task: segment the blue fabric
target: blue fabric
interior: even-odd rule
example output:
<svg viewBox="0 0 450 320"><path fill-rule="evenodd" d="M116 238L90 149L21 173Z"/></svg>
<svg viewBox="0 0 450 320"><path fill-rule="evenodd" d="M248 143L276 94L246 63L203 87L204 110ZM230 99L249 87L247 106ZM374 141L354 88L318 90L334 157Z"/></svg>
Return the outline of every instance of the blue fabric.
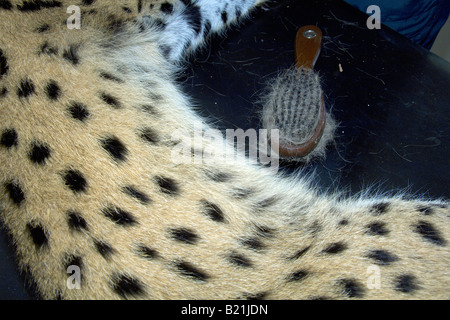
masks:
<svg viewBox="0 0 450 320"><path fill-rule="evenodd" d="M370 5L376 5L380 7L381 13L381 22L396 31L404 35L416 43L421 45L426 48L430 49L437 35L449 16L450 10L450 0L344 0L348 3L365 12Z"/></svg>

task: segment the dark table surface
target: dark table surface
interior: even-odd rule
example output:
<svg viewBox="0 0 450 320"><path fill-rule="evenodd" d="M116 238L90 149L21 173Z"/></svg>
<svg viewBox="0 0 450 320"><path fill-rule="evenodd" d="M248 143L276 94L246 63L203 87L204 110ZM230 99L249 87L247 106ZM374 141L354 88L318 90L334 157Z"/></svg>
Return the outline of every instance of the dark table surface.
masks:
<svg viewBox="0 0 450 320"><path fill-rule="evenodd" d="M450 63L438 57L384 26L379 30L369 30L366 26L367 16L344 2L322 0L303 2L293 0L271 5L270 10L258 10L253 14L253 18L227 32L226 37L214 37L207 47L191 59L179 79L183 88L194 100L201 114L211 119L219 129L258 129L260 125L258 100L268 80L276 76L278 72L294 64L294 40L297 29L304 25L313 24L321 28L324 36L322 52L314 68L319 72L325 96L325 104L339 123L335 143L329 146L326 158L306 165L302 164L282 163L281 170L289 174L301 168L307 173L314 172L318 187L324 190L339 190L354 195L371 185L374 192L387 192L406 191L409 195L450 199L449 151L450 123L449 118L450 96ZM24 285L24 279L15 268L14 255L4 233L0 231L0 299L28 299L34 297Z"/></svg>

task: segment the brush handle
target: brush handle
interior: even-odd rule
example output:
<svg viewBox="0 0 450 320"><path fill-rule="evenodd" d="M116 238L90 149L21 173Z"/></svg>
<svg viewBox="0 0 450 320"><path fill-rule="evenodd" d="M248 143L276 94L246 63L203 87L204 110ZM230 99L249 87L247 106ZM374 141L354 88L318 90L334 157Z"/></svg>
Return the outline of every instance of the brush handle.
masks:
<svg viewBox="0 0 450 320"><path fill-rule="evenodd" d="M300 69L302 67L306 68L313 69L321 50L322 37L322 33L320 29L313 25L307 25L299 29L296 36L295 47L296 63L296 67Z"/></svg>

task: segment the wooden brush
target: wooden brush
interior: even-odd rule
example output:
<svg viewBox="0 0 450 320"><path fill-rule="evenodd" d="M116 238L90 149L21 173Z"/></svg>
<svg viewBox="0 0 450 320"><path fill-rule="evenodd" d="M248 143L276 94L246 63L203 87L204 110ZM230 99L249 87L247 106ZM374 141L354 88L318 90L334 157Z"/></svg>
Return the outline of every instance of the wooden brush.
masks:
<svg viewBox="0 0 450 320"><path fill-rule="evenodd" d="M289 159L295 159L302 158L306 161L315 156L324 154L327 141L332 138L335 126L334 122L330 115L326 113L324 103L323 94L318 76L313 69L321 50L322 34L321 30L315 26L304 26L297 31L295 46L296 63L295 68L291 68L280 74L270 85L270 90L264 100L262 118L264 129L279 129L279 145L275 141L271 141L272 150L277 150L282 157ZM320 142L326 132L326 141Z"/></svg>

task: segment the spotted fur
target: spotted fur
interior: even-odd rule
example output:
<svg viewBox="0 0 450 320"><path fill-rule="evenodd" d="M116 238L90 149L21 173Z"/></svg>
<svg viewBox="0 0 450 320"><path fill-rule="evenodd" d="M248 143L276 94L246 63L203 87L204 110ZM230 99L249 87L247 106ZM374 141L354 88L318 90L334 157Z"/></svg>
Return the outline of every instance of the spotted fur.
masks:
<svg viewBox="0 0 450 320"><path fill-rule="evenodd" d="M339 199L335 196L318 194L304 180L277 176L265 168L249 164L242 155L224 164L222 143L203 140L204 145L214 151L214 157L205 157L202 162L175 163L172 153L175 146L187 141L172 139L176 130L191 133L197 124L204 122L190 107L190 103L175 83L174 73L187 55L192 54L208 36L241 19L259 1L251 0L208 1L75 0L81 11L81 30L69 29L66 24L68 7L75 1L62 0L0 0L0 218L16 249L19 266L35 284L37 293L45 299L330 299L407 299L450 298L449 210L445 202L394 198ZM77 266L81 274L80 290L67 287L70 266Z"/></svg>

